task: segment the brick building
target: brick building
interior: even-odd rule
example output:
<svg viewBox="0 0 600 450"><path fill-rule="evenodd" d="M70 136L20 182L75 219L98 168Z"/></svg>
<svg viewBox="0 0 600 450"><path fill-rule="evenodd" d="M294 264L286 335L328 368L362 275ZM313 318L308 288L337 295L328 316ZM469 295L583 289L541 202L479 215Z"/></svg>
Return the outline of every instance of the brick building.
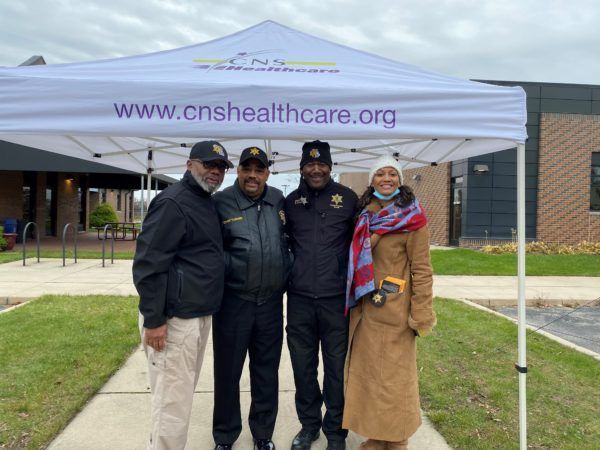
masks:
<svg viewBox="0 0 600 450"><path fill-rule="evenodd" d="M6 219L16 219L19 226L17 231L20 237L24 224L31 221L36 222L41 236L60 236L66 224L70 223L80 231L89 230L89 214L99 202L107 202L113 206L120 221L140 220L133 213L135 191L141 188L140 174L105 165L43 151L6 142L0 140L0 225ZM154 177L160 191L177 180L159 175Z"/></svg>
<svg viewBox="0 0 600 450"><path fill-rule="evenodd" d="M483 81L492 84L523 87L527 93L528 135L526 146L526 239L552 243L575 244L584 240L596 242L600 241L600 86L525 82ZM508 241L516 238L517 219L516 190L516 148L435 166L406 170L404 174L405 183L413 188L424 206L430 222L432 242L442 245L455 245L471 247ZM341 181L361 193L367 182L367 174L342 175Z"/></svg>

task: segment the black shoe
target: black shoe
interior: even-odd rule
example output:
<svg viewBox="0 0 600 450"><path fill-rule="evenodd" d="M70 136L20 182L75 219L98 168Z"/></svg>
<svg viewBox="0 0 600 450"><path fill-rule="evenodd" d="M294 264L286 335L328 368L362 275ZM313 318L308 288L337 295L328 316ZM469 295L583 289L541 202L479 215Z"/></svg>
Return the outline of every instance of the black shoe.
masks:
<svg viewBox="0 0 600 450"><path fill-rule="evenodd" d="M271 439L254 439L254 449L257 450L275 450L275 446Z"/></svg>
<svg viewBox="0 0 600 450"><path fill-rule="evenodd" d="M345 450L346 446L345 445L345 440L328 440L328 444L327 445L326 450Z"/></svg>
<svg viewBox="0 0 600 450"><path fill-rule="evenodd" d="M309 450L313 442L317 440L320 434L318 429L316 430L307 429L303 427L297 434L294 438L292 443L291 450Z"/></svg>
<svg viewBox="0 0 600 450"><path fill-rule="evenodd" d="M232 444L223 444L217 443L214 448L214 450L231 450L232 448Z"/></svg>

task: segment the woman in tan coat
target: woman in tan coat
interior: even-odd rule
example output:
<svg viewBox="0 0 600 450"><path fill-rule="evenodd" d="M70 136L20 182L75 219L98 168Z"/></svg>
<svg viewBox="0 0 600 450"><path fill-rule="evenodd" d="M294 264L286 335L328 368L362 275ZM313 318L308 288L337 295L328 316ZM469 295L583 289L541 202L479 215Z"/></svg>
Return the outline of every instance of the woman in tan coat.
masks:
<svg viewBox="0 0 600 450"><path fill-rule="evenodd" d="M432 306L432 271L429 254L429 234L424 213L409 187L403 185L401 166L392 156L384 156L377 159L370 172L370 185L361 198L361 210L353 238L348 275L347 309L350 313L349 349L346 364L346 383L343 427L369 438L359 446L364 450L387 450L406 449L408 439L421 425L415 338L429 333L437 321Z"/></svg>

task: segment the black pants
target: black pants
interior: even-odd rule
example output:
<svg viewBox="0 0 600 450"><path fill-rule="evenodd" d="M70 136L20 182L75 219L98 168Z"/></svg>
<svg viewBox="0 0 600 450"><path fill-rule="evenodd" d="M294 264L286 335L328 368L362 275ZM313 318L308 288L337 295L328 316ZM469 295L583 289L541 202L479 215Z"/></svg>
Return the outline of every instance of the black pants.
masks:
<svg viewBox="0 0 600 450"><path fill-rule="evenodd" d="M329 440L343 440L347 435L347 430L341 429L344 403L343 386L344 368L348 339L348 319L344 315L345 301L344 296L315 299L295 294L288 293L287 312L287 340L293 368L296 390L295 401L298 417L303 427L315 430L321 428ZM321 346L324 370L323 388L322 393L318 383L319 343ZM321 411L323 401L326 407L326 412L323 418Z"/></svg>
<svg viewBox="0 0 600 450"><path fill-rule="evenodd" d="M278 372L282 348L283 332L283 308L281 296L260 305L226 294L220 311L213 316L214 384L213 436L216 443L233 444L240 435L242 427L240 408L240 394L239 383L247 352L250 359L251 404L249 415L249 424L252 435L257 439L270 439L274 430L278 407Z"/></svg>

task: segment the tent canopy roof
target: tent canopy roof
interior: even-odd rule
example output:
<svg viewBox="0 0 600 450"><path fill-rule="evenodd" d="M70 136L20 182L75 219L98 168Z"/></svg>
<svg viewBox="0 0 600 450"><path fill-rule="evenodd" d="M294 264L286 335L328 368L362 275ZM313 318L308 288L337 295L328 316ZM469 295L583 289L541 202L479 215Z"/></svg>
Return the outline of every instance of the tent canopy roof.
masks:
<svg viewBox="0 0 600 450"><path fill-rule="evenodd" d="M219 139L235 161L244 147L258 145L270 152L277 172L297 171L302 141L317 139L331 142L338 172L364 170L371 159L385 152L397 154L407 168L459 159L513 147L526 139L526 108L524 91L519 87L502 87L450 77L349 48L294 30L271 21L266 21L245 30L205 43L162 52L121 58L69 64L7 68L0 68L0 139L115 166L137 172L145 172L149 165L157 173L173 173L182 171L191 143L205 139Z"/></svg>

